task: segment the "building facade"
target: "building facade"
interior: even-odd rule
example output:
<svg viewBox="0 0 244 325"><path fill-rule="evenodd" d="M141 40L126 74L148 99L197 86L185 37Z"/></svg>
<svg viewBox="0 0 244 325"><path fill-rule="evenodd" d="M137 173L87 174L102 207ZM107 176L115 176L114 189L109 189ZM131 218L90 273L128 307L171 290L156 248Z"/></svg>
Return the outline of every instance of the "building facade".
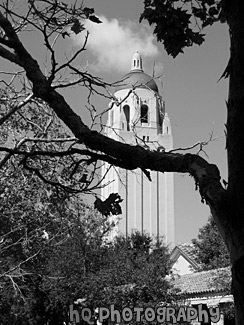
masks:
<svg viewBox="0 0 244 325"><path fill-rule="evenodd" d="M172 149L173 145L173 139L171 129L171 124L165 109L165 103L159 93L157 84L154 79L143 71L142 60L139 53L135 53L132 59L131 68L130 72L123 78L114 95L114 100L110 103L107 123L105 129L105 134L113 139L133 145L139 145L144 147L149 150L168 151ZM174 194L173 173L167 173L151 172L151 182L141 170L129 171L114 167L105 164L102 169L103 185L105 185L102 189L102 199L106 199L111 193L118 193L123 200L122 205L122 214L119 218L113 235L120 233L127 235L134 230L148 233L157 237L164 236L166 243L174 246Z"/></svg>
<svg viewBox="0 0 244 325"><path fill-rule="evenodd" d="M198 319L191 321L192 325L235 325L235 320L233 316L233 297L230 292L231 276L231 272L230 267L226 267L204 271L200 271L201 266L197 261L197 256L193 245L185 243L176 246L172 251L170 257L172 264L174 288L180 291L178 293L182 300L179 304L194 307L197 311L199 306L203 311L202 316L202 320ZM220 317L217 323L211 322L209 312L206 312L211 308L219 308Z"/></svg>

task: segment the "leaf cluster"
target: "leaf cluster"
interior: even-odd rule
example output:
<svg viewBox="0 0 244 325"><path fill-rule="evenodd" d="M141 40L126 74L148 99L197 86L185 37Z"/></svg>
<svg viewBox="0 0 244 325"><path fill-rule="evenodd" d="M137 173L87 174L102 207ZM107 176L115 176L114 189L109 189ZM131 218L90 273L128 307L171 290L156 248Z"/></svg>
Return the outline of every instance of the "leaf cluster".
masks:
<svg viewBox="0 0 244 325"><path fill-rule="evenodd" d="M192 240L197 258L198 263L201 265L201 270L206 270L215 269L228 266L230 265L230 260L229 253L225 244L219 232L216 224L213 218L210 217L206 225L202 227L199 231L198 238Z"/></svg>
<svg viewBox="0 0 244 325"><path fill-rule="evenodd" d="M140 22L143 20L147 20L149 24L155 26L154 31L158 41L163 43L167 53L171 55L175 58L179 53L183 53L184 49L195 44L200 45L203 43L204 39L203 29L208 26L218 21L225 22L226 18L224 8L224 1L218 0L202 0L198 1L190 0L144 0L144 10L140 17Z"/></svg>
<svg viewBox="0 0 244 325"><path fill-rule="evenodd" d="M113 215L117 215L122 214L122 210L120 204L123 200L118 193L111 193L107 199L103 201L99 198L96 198L95 202L94 203L94 207L101 213L106 216Z"/></svg>

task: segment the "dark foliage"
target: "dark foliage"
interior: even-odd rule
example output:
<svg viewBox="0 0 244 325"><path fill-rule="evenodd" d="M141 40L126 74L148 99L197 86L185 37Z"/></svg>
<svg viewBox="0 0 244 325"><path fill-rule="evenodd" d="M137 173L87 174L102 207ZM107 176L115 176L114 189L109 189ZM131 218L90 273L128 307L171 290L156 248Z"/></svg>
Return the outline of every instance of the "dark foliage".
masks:
<svg viewBox="0 0 244 325"><path fill-rule="evenodd" d="M228 251L226 246L219 232L216 224L212 217L210 217L206 225L202 227L199 231L198 238L191 240L195 247L195 253L196 251L198 261L201 266L202 270L216 269L218 268L225 267L230 265L230 259Z"/></svg>
<svg viewBox="0 0 244 325"><path fill-rule="evenodd" d="M224 1L214 0L203 0L199 1L185 0L177 1L179 0L144 0L144 12L141 14L140 21L144 19L147 20L149 24L155 26L154 31L158 41L163 43L167 53L174 57L183 52L184 48L189 47L195 44L200 45L203 43L204 39L203 29L208 26L218 21L224 22L226 18L225 19Z"/></svg>

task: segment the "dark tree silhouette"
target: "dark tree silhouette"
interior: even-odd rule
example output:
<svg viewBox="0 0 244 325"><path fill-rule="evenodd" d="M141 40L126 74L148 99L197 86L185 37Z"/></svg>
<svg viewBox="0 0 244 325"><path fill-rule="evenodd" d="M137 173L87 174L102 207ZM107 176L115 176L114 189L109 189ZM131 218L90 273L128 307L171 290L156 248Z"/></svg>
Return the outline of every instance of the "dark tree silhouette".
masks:
<svg viewBox="0 0 244 325"><path fill-rule="evenodd" d="M194 246L196 255L197 256L197 260L200 265L202 270L207 270L220 268L230 266L230 259L228 251L226 246L219 232L216 224L213 218L210 217L206 225L199 229L199 233L197 238L193 239L192 242Z"/></svg>

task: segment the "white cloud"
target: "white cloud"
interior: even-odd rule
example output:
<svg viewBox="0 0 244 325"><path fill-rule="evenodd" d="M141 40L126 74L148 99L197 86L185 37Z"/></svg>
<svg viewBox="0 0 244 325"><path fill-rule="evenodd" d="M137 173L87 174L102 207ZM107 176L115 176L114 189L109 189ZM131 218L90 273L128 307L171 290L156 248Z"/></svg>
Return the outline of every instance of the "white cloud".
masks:
<svg viewBox="0 0 244 325"><path fill-rule="evenodd" d="M90 34L88 40L87 49L91 51L96 61L92 63L94 68L101 71L106 71L110 72L115 71L125 73L130 70L131 59L135 51L138 51L142 56L144 58L150 57L151 61L159 54L158 47L154 44L152 32L148 28L140 23L139 28L135 23L129 22L121 22L116 19L109 20L104 16L99 16L99 17L103 24L98 24L87 21L85 28L86 27ZM84 32L75 37L75 42L83 44L84 38Z"/></svg>

